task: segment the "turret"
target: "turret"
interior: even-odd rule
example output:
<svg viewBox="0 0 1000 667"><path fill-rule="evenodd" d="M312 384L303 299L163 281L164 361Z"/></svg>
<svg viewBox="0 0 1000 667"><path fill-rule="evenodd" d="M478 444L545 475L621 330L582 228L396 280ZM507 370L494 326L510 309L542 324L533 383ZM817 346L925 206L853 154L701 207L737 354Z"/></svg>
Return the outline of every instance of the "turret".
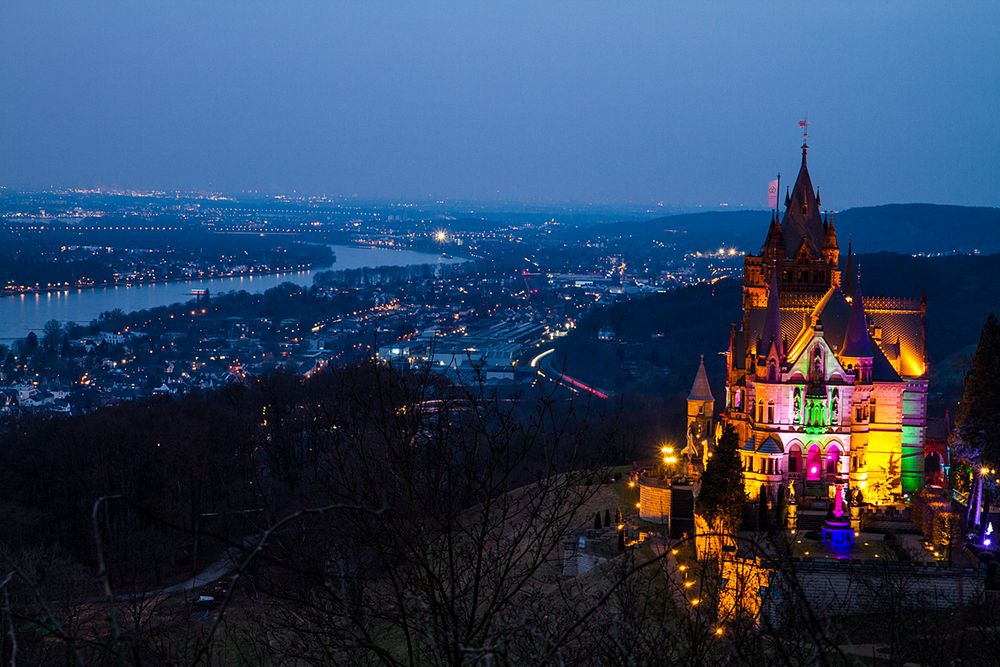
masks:
<svg viewBox="0 0 1000 667"><path fill-rule="evenodd" d="M761 253L770 261L775 262L785 257L785 248L781 224L776 214L772 212L771 219L764 245Z"/></svg>
<svg viewBox="0 0 1000 667"><path fill-rule="evenodd" d="M690 392L687 398L687 434L688 438L687 447L691 455L704 459L706 455L710 440L713 436L714 397L711 391L704 363L704 355L701 355L698 369Z"/></svg>
<svg viewBox="0 0 1000 667"><path fill-rule="evenodd" d="M827 263L834 269L839 266L839 246L837 238L833 216L829 214L827 218L824 222L825 238L823 249L823 254Z"/></svg>

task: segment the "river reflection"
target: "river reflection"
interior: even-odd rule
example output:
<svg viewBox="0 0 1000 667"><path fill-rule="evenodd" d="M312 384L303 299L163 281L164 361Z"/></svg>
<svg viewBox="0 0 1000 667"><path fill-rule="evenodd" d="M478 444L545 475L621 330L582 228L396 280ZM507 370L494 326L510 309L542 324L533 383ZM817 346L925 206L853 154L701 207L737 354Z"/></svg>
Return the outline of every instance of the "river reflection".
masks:
<svg viewBox="0 0 1000 667"><path fill-rule="evenodd" d="M71 288L67 291L0 297L0 340L5 342L25 336L29 330L40 331L48 320L87 324L103 312L119 308L127 312L182 302L192 298L191 291L196 288L208 288L212 294L236 290L259 293L286 282L311 286L315 270L307 270L280 274L244 276L239 277L88 289ZM440 258L436 255L412 251L332 245L337 260L332 269L349 269L392 265L398 266L456 261Z"/></svg>

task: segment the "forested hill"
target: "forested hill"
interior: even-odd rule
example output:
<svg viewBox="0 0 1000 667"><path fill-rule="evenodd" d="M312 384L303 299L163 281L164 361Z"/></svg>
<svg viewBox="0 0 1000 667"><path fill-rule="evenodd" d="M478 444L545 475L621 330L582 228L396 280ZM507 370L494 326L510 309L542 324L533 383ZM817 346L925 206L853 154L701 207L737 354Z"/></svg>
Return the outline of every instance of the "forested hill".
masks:
<svg viewBox="0 0 1000 667"><path fill-rule="evenodd" d="M862 252L935 253L966 253L977 251L984 254L1000 252L1000 236L995 231L1000 225L1000 208L973 207L929 204L890 204L881 206L852 208L835 214L835 223L842 248L846 248L848 239L853 239L854 247ZM721 243L738 247L744 250L756 251L762 243L770 212L759 210L742 210L682 214L642 221L625 221L572 230L572 234L580 238L624 238L675 242L683 249L700 249L717 246Z"/></svg>
<svg viewBox="0 0 1000 667"><path fill-rule="evenodd" d="M1000 252L1000 236L996 232L1000 224L1000 208L974 207L927 204L891 204L879 206L847 209L834 217L842 247L848 238L853 238L855 247L866 253L887 251L901 253L954 252L965 253L976 251L984 254Z"/></svg>
<svg viewBox="0 0 1000 667"><path fill-rule="evenodd" d="M713 286L701 285L621 303L594 312L558 345L560 363L565 360L566 372L578 375L596 385L619 392L681 394L689 388L700 354L704 354L714 389L721 391L723 365L721 353L728 343L729 323L740 319L740 286L737 280L725 280ZM945 402L959 399L962 380L987 314L1000 311L1000 254L977 256L922 257L886 253L859 256L864 294L916 297L927 294L927 343L931 366L931 390ZM606 325L614 329L619 343L605 343L597 340L597 332Z"/></svg>

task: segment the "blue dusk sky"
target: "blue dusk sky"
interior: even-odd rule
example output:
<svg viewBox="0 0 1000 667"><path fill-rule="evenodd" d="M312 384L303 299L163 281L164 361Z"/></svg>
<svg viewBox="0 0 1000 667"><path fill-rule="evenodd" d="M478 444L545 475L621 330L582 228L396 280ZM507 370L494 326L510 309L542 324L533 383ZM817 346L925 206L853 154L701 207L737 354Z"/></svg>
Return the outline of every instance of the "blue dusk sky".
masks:
<svg viewBox="0 0 1000 667"><path fill-rule="evenodd" d="M559 202L765 205L765 184L778 170L790 181L799 165L799 118L810 115L810 171L830 208L902 201L1000 205L1000 2L752 3L745 2L384 2L376 0L297 2L75 1L5 0L0 7L0 184L20 188L79 186L314 193L383 198L449 198Z"/></svg>

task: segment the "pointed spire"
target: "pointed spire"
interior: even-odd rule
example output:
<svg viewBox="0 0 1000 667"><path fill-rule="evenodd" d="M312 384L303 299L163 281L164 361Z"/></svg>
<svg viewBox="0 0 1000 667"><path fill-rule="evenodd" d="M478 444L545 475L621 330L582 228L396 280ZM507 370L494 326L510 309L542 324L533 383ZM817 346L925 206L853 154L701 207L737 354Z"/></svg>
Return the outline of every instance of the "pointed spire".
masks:
<svg viewBox="0 0 1000 667"><path fill-rule="evenodd" d="M821 189L817 188L815 197L817 209L819 209L821 205L820 190Z"/></svg>
<svg viewBox="0 0 1000 667"><path fill-rule="evenodd" d="M776 213L772 211L771 218L763 250L764 254L771 258L784 258L785 254L785 249L782 231L780 221Z"/></svg>
<svg viewBox="0 0 1000 667"><path fill-rule="evenodd" d="M762 348L758 350L758 354L768 354L773 343L776 347L779 356L783 354L783 339L781 335L780 320L780 308L778 278L778 269L776 265L771 271L771 275L766 312L761 337Z"/></svg>
<svg viewBox="0 0 1000 667"><path fill-rule="evenodd" d="M791 202L791 198L789 188L790 187L786 185L786 189L785 206L786 209L790 206Z"/></svg>
<svg viewBox="0 0 1000 667"><path fill-rule="evenodd" d="M841 288L842 291L849 301L853 300L853 295L855 287L852 245L852 238L849 237L849 244L844 273Z"/></svg>
<svg viewBox="0 0 1000 667"><path fill-rule="evenodd" d="M711 391L704 364L704 355L700 355L700 360L699 367L689 395L687 400L692 401L715 401Z"/></svg>
<svg viewBox="0 0 1000 667"><path fill-rule="evenodd" d="M786 208L782 221L784 231L786 248L792 253L799 248L801 239L808 239L809 257L815 259L822 258L822 249L824 244L825 232L819 207L816 200L816 190L812 184L806 162L806 145L804 141L803 146L803 162L791 191L786 191Z"/></svg>
<svg viewBox="0 0 1000 667"><path fill-rule="evenodd" d="M842 356L858 358L873 358L873 353L866 314L864 308L860 282L860 274L855 278L850 318L841 351Z"/></svg>
<svg viewBox="0 0 1000 667"><path fill-rule="evenodd" d="M834 216L829 213L826 223L826 231L825 248L839 248L836 233L834 221Z"/></svg>

